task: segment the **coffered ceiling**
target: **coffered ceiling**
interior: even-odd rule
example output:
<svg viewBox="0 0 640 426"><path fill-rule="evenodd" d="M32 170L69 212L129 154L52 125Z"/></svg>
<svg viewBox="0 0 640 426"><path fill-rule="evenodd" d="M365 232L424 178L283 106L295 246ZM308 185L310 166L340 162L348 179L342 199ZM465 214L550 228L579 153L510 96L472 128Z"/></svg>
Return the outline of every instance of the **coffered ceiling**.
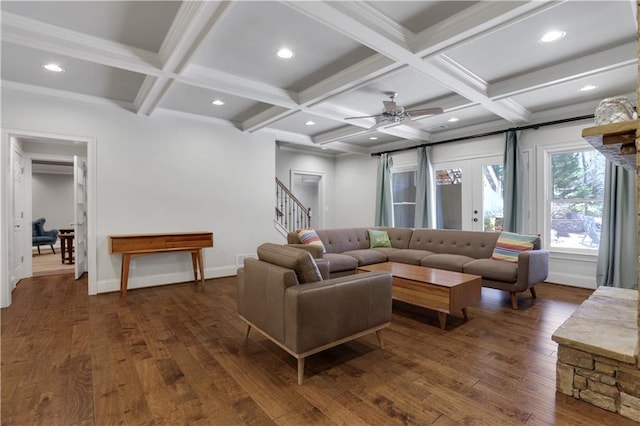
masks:
<svg viewBox="0 0 640 426"><path fill-rule="evenodd" d="M628 96L635 105L638 69L636 1L354 1L70 1L2 1L1 86L80 101L113 105L146 116L180 115L232 126L246 132L272 132L281 144L334 153L346 152L363 154L593 113L599 101L610 96ZM348 117L381 114L388 91L397 93L396 103L409 109L441 107L445 112L371 130L374 118L344 119ZM561 40L545 44L539 39L550 30L565 32ZM284 46L293 51L293 58L281 59L275 53ZM65 68L61 74L42 69L49 62ZM580 91L587 85L595 86L594 90ZM224 105L211 104L218 98Z"/></svg>

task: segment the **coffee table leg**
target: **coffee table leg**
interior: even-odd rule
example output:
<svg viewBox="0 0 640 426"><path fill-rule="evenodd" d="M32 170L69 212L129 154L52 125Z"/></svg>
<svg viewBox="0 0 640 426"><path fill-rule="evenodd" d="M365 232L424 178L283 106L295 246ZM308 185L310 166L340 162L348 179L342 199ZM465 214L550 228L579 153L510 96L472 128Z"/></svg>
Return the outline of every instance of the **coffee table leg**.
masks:
<svg viewBox="0 0 640 426"><path fill-rule="evenodd" d="M446 320L447 314L442 312L438 312L439 320L440 325L441 329L446 330Z"/></svg>
<svg viewBox="0 0 640 426"><path fill-rule="evenodd" d="M468 319L467 309L466 307L461 309L463 310L462 311L465 321L468 321L469 317Z"/></svg>

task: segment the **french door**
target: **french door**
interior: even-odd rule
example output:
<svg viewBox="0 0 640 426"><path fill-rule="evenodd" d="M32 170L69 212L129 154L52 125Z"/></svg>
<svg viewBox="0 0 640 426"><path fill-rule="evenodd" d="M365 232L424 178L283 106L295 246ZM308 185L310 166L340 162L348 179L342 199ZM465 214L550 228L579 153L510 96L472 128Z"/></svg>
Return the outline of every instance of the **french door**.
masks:
<svg viewBox="0 0 640 426"><path fill-rule="evenodd" d="M503 211L503 156L497 156L433 164L436 175L436 187L438 228L484 231L498 231L502 229Z"/></svg>

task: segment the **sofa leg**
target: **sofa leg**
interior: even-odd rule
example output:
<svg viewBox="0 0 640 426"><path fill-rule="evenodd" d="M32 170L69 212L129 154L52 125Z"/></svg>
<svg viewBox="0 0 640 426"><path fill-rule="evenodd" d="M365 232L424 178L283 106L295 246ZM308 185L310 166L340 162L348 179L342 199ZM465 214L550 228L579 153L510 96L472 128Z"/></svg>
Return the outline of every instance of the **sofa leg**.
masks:
<svg viewBox="0 0 640 426"><path fill-rule="evenodd" d="M304 376L304 367L305 359L303 356L302 358L298 358L297 367L298 385L302 385Z"/></svg>
<svg viewBox="0 0 640 426"><path fill-rule="evenodd" d="M37 248L39 256L41 254L40 250L40 246L38 244Z"/></svg>
<svg viewBox="0 0 640 426"><path fill-rule="evenodd" d="M54 247L52 246L54 245L50 245L51 248L53 252L53 254L56 254L55 251Z"/></svg>
<svg viewBox="0 0 640 426"><path fill-rule="evenodd" d="M531 287L530 290L532 298L537 298L537 296L536 291L534 287Z"/></svg>
<svg viewBox="0 0 640 426"><path fill-rule="evenodd" d="M517 310L518 310L518 305L517 294L514 292L510 292L511 301L512 309Z"/></svg>
<svg viewBox="0 0 640 426"><path fill-rule="evenodd" d="M243 342L245 345L248 339L249 333L251 329L251 326L247 324L244 336L244 340Z"/></svg>
<svg viewBox="0 0 640 426"><path fill-rule="evenodd" d="M379 345L381 349L384 349L384 344L382 336L382 332L383 331L380 330L376 331L376 334Z"/></svg>

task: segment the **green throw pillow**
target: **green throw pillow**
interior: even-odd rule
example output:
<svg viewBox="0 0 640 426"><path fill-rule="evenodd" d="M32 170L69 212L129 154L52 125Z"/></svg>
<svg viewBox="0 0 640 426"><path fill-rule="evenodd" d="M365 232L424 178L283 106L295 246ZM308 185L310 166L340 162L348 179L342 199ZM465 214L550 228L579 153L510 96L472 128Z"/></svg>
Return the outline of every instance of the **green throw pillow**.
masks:
<svg viewBox="0 0 640 426"><path fill-rule="evenodd" d="M387 232L382 230L372 230L368 230L370 243L370 248L391 248L392 246Z"/></svg>

